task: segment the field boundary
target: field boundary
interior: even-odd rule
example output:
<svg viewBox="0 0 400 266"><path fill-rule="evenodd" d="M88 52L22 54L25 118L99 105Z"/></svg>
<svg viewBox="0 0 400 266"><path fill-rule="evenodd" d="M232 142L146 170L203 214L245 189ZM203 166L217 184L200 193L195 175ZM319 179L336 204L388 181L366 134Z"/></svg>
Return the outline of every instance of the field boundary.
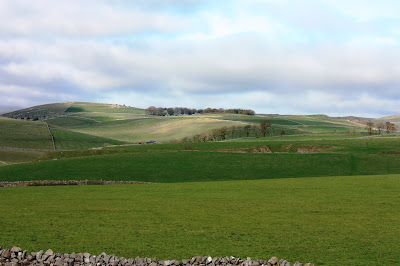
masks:
<svg viewBox="0 0 400 266"><path fill-rule="evenodd" d="M0 182L0 187L10 187L33 186L55 186L78 185L116 185L137 184L155 184L154 182L150 182L128 181L116 181L94 180L67 180L69 181L63 180L45 180L41 181L16 181L4 182Z"/></svg>
<svg viewBox="0 0 400 266"><path fill-rule="evenodd" d="M48 123L46 123L47 128L51 137L52 142L54 150L55 151L56 151L56 147L54 138L52 133L51 132L50 128L49 127Z"/></svg>
<svg viewBox="0 0 400 266"><path fill-rule="evenodd" d="M253 260L249 257L246 259L237 258L232 256L228 257L197 256L190 259L176 260L159 260L156 258L144 258L136 257L135 259L129 258L119 257L115 255L108 255L104 252L96 256L86 252L84 253L76 253L66 254L56 253L49 249L46 251L32 252L30 253L14 245L11 249L0 249L0 264L8 265L14 263L26 265L38 265L42 264L47 265L116 265L156 265L164 266L209 265L241 265L245 266L250 265L266 265L277 266L282 265L289 266L292 264L284 259L278 260L278 257L273 257L268 260ZM292 266L297 266L304 265L297 261ZM314 264L308 263L304 266L313 266Z"/></svg>

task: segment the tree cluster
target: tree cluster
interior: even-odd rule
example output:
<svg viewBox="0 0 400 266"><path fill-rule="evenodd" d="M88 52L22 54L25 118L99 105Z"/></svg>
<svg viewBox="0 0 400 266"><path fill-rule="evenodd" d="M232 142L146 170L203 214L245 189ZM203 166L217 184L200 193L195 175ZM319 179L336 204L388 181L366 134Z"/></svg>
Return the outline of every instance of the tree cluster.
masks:
<svg viewBox="0 0 400 266"><path fill-rule="evenodd" d="M184 107L173 107L175 108L169 107L170 108L160 107L151 106L146 109L146 110L149 115L164 116L176 116L183 115L206 114L216 114L220 113L235 114L251 115L255 115L255 111L248 109L229 109L217 108L196 109Z"/></svg>
<svg viewBox="0 0 400 266"><path fill-rule="evenodd" d="M375 124L373 121L369 120L366 124L366 128L368 132L369 135L372 135L374 130L375 131L378 130L378 133L381 134L382 129L386 129L386 133L388 134L391 132L395 132L397 129L396 125L394 123L388 122L382 123L384 122L378 122L375 126ZM376 125L376 129L375 127Z"/></svg>
<svg viewBox="0 0 400 266"><path fill-rule="evenodd" d="M250 125L240 126L224 127L219 129L215 129L205 133L183 138L180 142L198 142L217 141L221 141L229 139L234 139L246 137L260 137L261 133L265 138L265 134L272 135L272 126L269 120L265 120L259 125ZM286 134L285 129L280 129L279 134L282 136Z"/></svg>

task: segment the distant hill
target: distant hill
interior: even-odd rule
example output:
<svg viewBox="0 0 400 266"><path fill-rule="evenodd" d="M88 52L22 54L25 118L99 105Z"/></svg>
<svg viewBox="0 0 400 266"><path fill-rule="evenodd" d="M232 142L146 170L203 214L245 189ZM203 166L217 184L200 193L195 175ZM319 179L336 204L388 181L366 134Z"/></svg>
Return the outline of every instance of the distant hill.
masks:
<svg viewBox="0 0 400 266"><path fill-rule="evenodd" d="M41 121L77 112L90 112L113 113L140 113L144 114L145 111L142 109L120 105L112 104L95 103L81 102L65 102L63 103L55 103L40 105L22 109L15 111L2 114L3 118L4 117L34 121Z"/></svg>
<svg viewBox="0 0 400 266"><path fill-rule="evenodd" d="M385 120L391 122L400 122L400 115L391 115L393 116L389 116L378 118L378 120Z"/></svg>

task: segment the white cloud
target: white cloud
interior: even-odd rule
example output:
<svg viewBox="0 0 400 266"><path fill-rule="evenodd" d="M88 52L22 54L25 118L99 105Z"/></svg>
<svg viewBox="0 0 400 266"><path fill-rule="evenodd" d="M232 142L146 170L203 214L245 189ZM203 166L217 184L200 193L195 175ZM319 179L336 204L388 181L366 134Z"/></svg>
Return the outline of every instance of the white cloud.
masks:
<svg viewBox="0 0 400 266"><path fill-rule="evenodd" d="M357 12L354 3L310 0L298 2L286 1L233 1L230 9L219 9L217 4L208 10L198 8L216 3L208 0L198 4L190 0L183 2L169 1L161 7L156 7L156 1L127 4L123 1L89 1L31 1L17 0L1 2L0 15L5 23L0 23L0 83L3 87L2 98L19 103L44 103L48 101L107 99L119 103L139 106L134 101L140 100L140 108L149 105L169 106L182 105L198 107L214 106L252 108L259 112L277 113L338 112L379 113L396 112L394 107L400 98L400 68L398 64L400 58L399 35L394 33L396 25L389 26L394 30L387 30L379 23L370 22L386 16L397 19L397 15L389 12L387 1L374 12L375 6L368 3L361 9L375 15L367 16ZM15 100L18 93L23 100ZM348 22L350 26L341 34ZM380 103L372 105L368 100ZM301 20L306 20L302 24L296 25ZM263 8L255 10L261 3Z"/></svg>

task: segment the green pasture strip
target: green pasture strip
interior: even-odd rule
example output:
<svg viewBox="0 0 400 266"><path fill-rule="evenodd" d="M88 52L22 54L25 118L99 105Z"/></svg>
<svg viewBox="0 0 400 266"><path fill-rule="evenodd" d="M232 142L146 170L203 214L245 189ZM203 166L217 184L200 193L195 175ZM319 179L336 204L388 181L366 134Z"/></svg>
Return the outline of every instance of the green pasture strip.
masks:
<svg viewBox="0 0 400 266"><path fill-rule="evenodd" d="M387 174L400 173L400 154L366 154L362 153L348 154L265 154L243 153L207 152L193 151L160 151L153 152L119 153L115 154L72 158L67 159L35 162L21 165L13 165L1 167L0 172L0 181L51 180L106 180L129 181L161 182L165 183L207 181L268 179L288 177L306 177L331 176Z"/></svg>
<svg viewBox="0 0 400 266"><path fill-rule="evenodd" d="M46 120L47 123L51 125L56 126L67 128L82 127L89 127L97 124L101 122L92 119L88 119L83 117L73 116L67 116L65 117L59 117Z"/></svg>
<svg viewBox="0 0 400 266"><path fill-rule="evenodd" d="M84 134L75 132L52 128L51 131L52 132L57 150L63 150L84 149L88 149L96 147L100 147L110 145L120 145L125 143L120 141Z"/></svg>
<svg viewBox="0 0 400 266"><path fill-rule="evenodd" d="M10 164L26 162L30 162L36 159L43 154L43 152L31 151L12 150L0 149L0 161ZM5 166L5 164L1 163L0 162L0 166Z"/></svg>
<svg viewBox="0 0 400 266"><path fill-rule="evenodd" d="M0 147L8 147L17 148L34 149L49 150L53 149L53 145L52 144L50 135L44 136L46 135L38 135L18 134L2 134L0 137Z"/></svg>
<svg viewBox="0 0 400 266"><path fill-rule="evenodd" d="M284 118L278 118L270 117L258 116L238 115L223 114L221 115L216 114L214 115L209 115L217 119L229 120L253 123L260 123L265 120L269 120L273 126L276 125L292 125L290 126L296 125L300 125L302 124L294 121L291 121L287 120Z"/></svg>
<svg viewBox="0 0 400 266"><path fill-rule="evenodd" d="M42 149L44 150L53 148L50 134L47 128L46 123L38 122L32 122L14 119L0 118L0 147L24 148L27 149Z"/></svg>
<svg viewBox="0 0 400 266"><path fill-rule="evenodd" d="M368 136L368 133L355 133L353 134L322 134L316 135L318 134L308 135L283 135L282 137L278 135L270 136L267 135L265 138L260 137L258 138L253 137L236 139L229 140L229 141L240 142L255 142L276 141L302 141L313 140L334 139L348 139L364 137Z"/></svg>
<svg viewBox="0 0 400 266"><path fill-rule="evenodd" d="M83 117L93 119L102 123L106 122L115 121L119 121L121 122L125 120L132 119L133 116L130 114L117 114L106 116L102 115L104 114L97 115L93 115L91 112L90 115L83 115ZM144 116L139 117L139 116L136 118L144 118Z"/></svg>
<svg viewBox="0 0 400 266"><path fill-rule="evenodd" d="M49 134L48 132L46 123L40 122L34 122L16 119L2 118L0 116L0 134L39 134L44 135Z"/></svg>
<svg viewBox="0 0 400 266"><path fill-rule="evenodd" d="M287 116L285 118L291 121L304 125L325 126L337 126L350 125L350 122L344 121L346 120L341 120L333 118L326 116Z"/></svg>
<svg viewBox="0 0 400 266"><path fill-rule="evenodd" d="M354 152L359 153L384 153L396 151L400 151L400 138L384 138L380 137L368 138L354 138L354 136L349 136L349 138L335 139L336 136L331 139L324 139L319 136L314 139L301 139L304 137L292 137L284 137L252 139L243 139L243 141L210 142L200 143L183 143L154 145L141 145L125 146L111 147L106 149L127 150L140 150L144 151L153 150L193 150L212 151L226 149L237 149L246 148L267 146L274 152L296 152L297 148L310 145L319 145L336 147L337 148L333 151L350 153Z"/></svg>
<svg viewBox="0 0 400 266"><path fill-rule="evenodd" d="M363 129L355 128L356 127L338 126L299 126L298 129L308 133L311 134L347 134L356 133L367 132Z"/></svg>
<svg viewBox="0 0 400 266"><path fill-rule="evenodd" d="M398 245L400 237L400 198L398 194L400 183L400 175L381 176L330 177L224 182L205 182L141 185L33 187L0 188L0 243L5 247L18 246L29 251L45 250L49 248L58 253L87 252L94 254L106 253L127 257L156 257L160 259L177 259L190 258L197 255L249 257L256 259L267 259L274 256L290 261L311 262L317 265L396 265L400 256Z"/></svg>

